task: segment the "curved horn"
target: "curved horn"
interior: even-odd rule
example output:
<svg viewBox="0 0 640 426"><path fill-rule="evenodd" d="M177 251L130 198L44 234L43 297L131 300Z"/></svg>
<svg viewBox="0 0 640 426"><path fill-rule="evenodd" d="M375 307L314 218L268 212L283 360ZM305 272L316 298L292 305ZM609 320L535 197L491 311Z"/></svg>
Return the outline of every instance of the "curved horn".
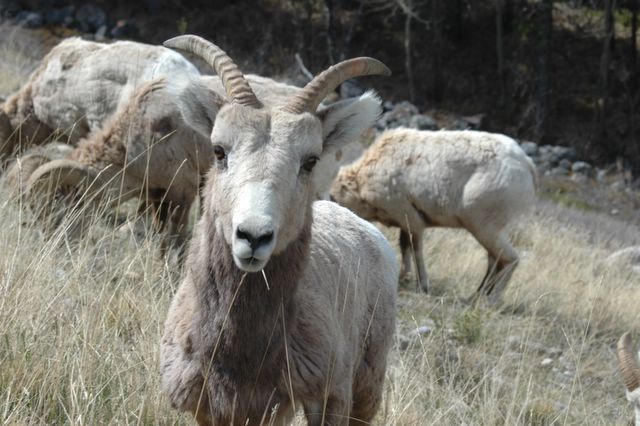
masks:
<svg viewBox="0 0 640 426"><path fill-rule="evenodd" d="M198 36L192 35L183 35L167 40L162 44L166 47L178 49L193 53L206 61L215 71L220 78L227 94L234 102L250 107L259 108L262 106L238 67L224 51L214 44Z"/></svg>
<svg viewBox="0 0 640 426"><path fill-rule="evenodd" d="M330 67L318 75L303 88L283 109L288 112L295 114L299 114L305 112L315 112L318 106L326 96L343 82L354 77L372 75L383 75L387 76L391 75L391 71L381 62L373 58L365 57L360 57L340 62Z"/></svg>
<svg viewBox="0 0 640 426"><path fill-rule="evenodd" d="M16 158L12 165L7 170L5 176L6 181L11 189L13 193L20 194L24 193L29 178L36 169L50 160L46 155L38 153L28 154L24 156Z"/></svg>
<svg viewBox="0 0 640 426"><path fill-rule="evenodd" d="M55 187L66 186L75 186L84 179L93 175L88 167L75 161L66 159L60 159L47 162L36 169L29 178L28 183L28 188L34 188L44 183L50 183L55 184Z"/></svg>
<svg viewBox="0 0 640 426"><path fill-rule="evenodd" d="M623 380L629 392L633 391L640 388L640 368L634 355L632 347L631 336L629 332L626 332L619 340L617 344L617 354L619 362L619 366Z"/></svg>

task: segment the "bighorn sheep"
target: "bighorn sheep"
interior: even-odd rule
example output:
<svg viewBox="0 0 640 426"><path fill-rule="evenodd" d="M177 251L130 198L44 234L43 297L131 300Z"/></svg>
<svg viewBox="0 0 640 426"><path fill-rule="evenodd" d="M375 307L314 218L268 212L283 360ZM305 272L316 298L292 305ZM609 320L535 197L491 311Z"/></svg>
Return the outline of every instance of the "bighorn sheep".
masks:
<svg viewBox="0 0 640 426"><path fill-rule="evenodd" d="M630 333L626 332L619 340L617 346L617 353L619 362L619 366L622 377L626 387L626 394L628 401L632 403L635 411L635 425L640 426L640 368L632 347L632 343Z"/></svg>
<svg viewBox="0 0 640 426"><path fill-rule="evenodd" d="M104 121L131 98L131 93L148 82L164 76L183 75L200 75L195 66L178 53L161 47L123 41L110 44L98 43L71 37L61 42L48 53L23 87L8 98L0 108L0 159L31 144L40 144L49 139L57 132L61 133L65 141L74 145L83 137L102 128Z"/></svg>
<svg viewBox="0 0 640 426"><path fill-rule="evenodd" d="M296 407L303 406L309 425L367 423L373 418L381 399L387 354L391 346L395 320L395 292L398 270L392 248L376 228L332 202L314 202L313 167L326 150L356 139L380 114L380 100L370 93L337 103L317 113L319 102L343 80L362 75L388 74L388 68L372 58L357 58L335 65L313 79L302 91L284 103L270 104L256 95L231 59L216 46L196 36L183 36L167 41L164 45L196 53L210 63L220 76L231 102L220 99L210 104L192 104L184 118L210 137L215 154L204 191L204 210L192 238L184 278L170 306L161 345L162 388L175 408L193 413L200 425L254 425L269 421L270 415L277 424L289 421ZM200 118L209 108L219 112L213 126Z"/></svg>
<svg viewBox="0 0 640 426"><path fill-rule="evenodd" d="M366 219L378 221L386 225L400 227L400 244L403 260L402 274L406 274L411 268L411 249L413 245L417 269L417 279L424 291L428 291L428 279L422 252L422 231L428 227L461 227L467 229L489 253L488 270L475 296L483 292L494 301L498 299L509 279L519 258L504 232L505 226L517 215L530 209L534 202L537 176L534 164L513 140L502 135L470 131L421 131L410 129L395 129L382 133L360 159L352 165L342 168L332 186L331 193L334 200Z"/></svg>
<svg viewBox="0 0 640 426"><path fill-rule="evenodd" d="M30 193L39 190L78 194L94 202L108 199L120 203L133 196L140 197L158 213L160 227L169 224L169 234L183 241L185 236L187 213L213 157L213 152L208 138L194 131L182 118L182 112L193 99L225 96L219 77L201 76L194 66L177 53L166 48L129 42L117 42L111 45L72 39L62 42L51 51L31 79L4 107L12 116L15 123L30 123L6 140L15 143L21 140L40 142L55 128L66 128L66 138L79 146L67 155L67 159L48 163L45 156L38 153L27 156L18 163L20 183ZM296 93L301 89L258 76L247 76L252 87L260 97L275 103ZM213 122L216 111L210 108L205 120ZM135 65L120 61L123 57L136 57ZM324 179L320 190L328 191L328 180ZM338 169L332 162L333 169L326 171L333 177ZM36 204L49 210L38 196ZM11 145L6 151L13 150L17 146ZM324 178L321 172L316 178Z"/></svg>

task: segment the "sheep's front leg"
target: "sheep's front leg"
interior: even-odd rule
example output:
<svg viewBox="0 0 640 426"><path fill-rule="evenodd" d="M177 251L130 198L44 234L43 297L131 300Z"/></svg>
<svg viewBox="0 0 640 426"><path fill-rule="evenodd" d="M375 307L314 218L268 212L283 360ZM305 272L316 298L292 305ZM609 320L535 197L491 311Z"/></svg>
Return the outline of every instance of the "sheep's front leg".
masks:
<svg viewBox="0 0 640 426"><path fill-rule="evenodd" d="M423 256L422 231L410 233L401 228L400 235L400 246L402 254L402 267L400 276L404 281L412 269L412 256L415 260L416 267L416 281L425 293L428 293L429 284L429 280Z"/></svg>
<svg viewBox="0 0 640 426"><path fill-rule="evenodd" d="M401 251L402 259L402 265L400 275L400 280L406 280L412 269L412 257L411 242L411 238L408 232L401 228L399 243Z"/></svg>
<svg viewBox="0 0 640 426"><path fill-rule="evenodd" d="M426 268L424 258L423 252L422 231L418 232L414 232L412 235L412 239L414 248L414 255L416 260L417 270L417 279L420 286L422 290L426 293L428 293L429 285L429 279Z"/></svg>
<svg viewBox="0 0 640 426"><path fill-rule="evenodd" d="M309 426L329 426L348 425L349 421L349 405L341 398L329 396L326 402L326 404L321 401L305 404L304 409L306 418Z"/></svg>

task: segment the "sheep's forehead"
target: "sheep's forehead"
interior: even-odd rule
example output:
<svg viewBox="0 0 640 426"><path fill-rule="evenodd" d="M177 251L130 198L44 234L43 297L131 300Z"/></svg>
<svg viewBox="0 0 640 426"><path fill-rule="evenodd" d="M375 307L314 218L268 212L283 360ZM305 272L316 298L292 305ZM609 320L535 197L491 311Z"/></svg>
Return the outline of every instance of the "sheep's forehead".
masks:
<svg viewBox="0 0 640 426"><path fill-rule="evenodd" d="M315 115L307 113L301 114L292 114L276 109L255 109L238 105L232 105L223 107L217 116L212 134L212 142L230 145L242 144L244 148L252 150L262 148L288 152L292 155L320 155L322 148L322 129L320 121Z"/></svg>

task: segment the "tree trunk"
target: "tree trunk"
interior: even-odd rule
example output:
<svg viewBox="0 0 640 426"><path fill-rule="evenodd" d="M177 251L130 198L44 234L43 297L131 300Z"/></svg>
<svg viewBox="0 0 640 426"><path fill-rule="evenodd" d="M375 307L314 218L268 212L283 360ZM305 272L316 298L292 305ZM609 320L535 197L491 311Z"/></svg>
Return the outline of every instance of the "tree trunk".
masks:
<svg viewBox="0 0 640 426"><path fill-rule="evenodd" d="M629 123L631 143L635 152L635 161L632 163L636 165L633 170L634 176L640 175L640 167L638 163L640 160L640 142L637 137L636 118L636 107L638 99L638 87L637 64L637 19L638 7L637 0L631 0L631 34L630 57L631 79L631 91L629 102L630 107L629 114Z"/></svg>
<svg viewBox="0 0 640 426"><path fill-rule="evenodd" d="M498 82L500 94L499 103L503 106L505 97L504 65L504 41L503 32L504 24L503 20L504 14L504 0L495 0L496 10L496 44L497 66Z"/></svg>
<svg viewBox="0 0 640 426"><path fill-rule="evenodd" d="M631 7L631 34L630 59L631 75L632 95L635 97L637 93L637 83L638 85L637 76L637 19L638 7L637 0L631 0L630 9Z"/></svg>
<svg viewBox="0 0 640 426"><path fill-rule="evenodd" d="M432 25L432 50L431 54L433 67L432 91L432 95L434 102L440 102L442 98L443 90L441 58L442 22L442 13L441 0L431 0L431 14L430 18Z"/></svg>
<svg viewBox="0 0 640 426"><path fill-rule="evenodd" d="M411 58L412 54L411 49L411 25L412 17L410 13L406 13L405 17L404 36L405 64L405 70L407 75L408 85L408 89L410 102L415 103L415 96L413 75L412 62Z"/></svg>
<svg viewBox="0 0 640 426"><path fill-rule="evenodd" d="M306 27L304 31L304 51L305 61L308 66L313 70L313 46L312 48L313 40L313 24L312 20L313 10L313 0L306 0Z"/></svg>
<svg viewBox="0 0 640 426"><path fill-rule="evenodd" d="M335 33L334 35L335 27L334 8L334 4L333 0L325 0L325 16L326 36L327 52L329 64L335 64L335 55L334 51L335 47Z"/></svg>
<svg viewBox="0 0 640 426"><path fill-rule="evenodd" d="M353 36L354 31L362 16L365 4L365 0L360 0L359 6L357 11L353 19L345 36L344 40L344 44L340 54L340 61L345 60L349 54L351 44Z"/></svg>
<svg viewBox="0 0 640 426"><path fill-rule="evenodd" d="M599 93L596 111L596 128L595 137L602 140L606 137L607 129L606 123L607 119L609 90L609 69L611 60L611 56L614 40L614 18L615 0L605 0L605 23L605 33L600 63L599 89Z"/></svg>
<svg viewBox="0 0 640 426"><path fill-rule="evenodd" d="M547 136L548 118L551 100L552 86L551 78L552 70L552 45L553 23L553 0L543 0L541 5L542 18L541 27L542 33L539 42L539 63L538 80L535 123L534 132L535 137L539 142Z"/></svg>

